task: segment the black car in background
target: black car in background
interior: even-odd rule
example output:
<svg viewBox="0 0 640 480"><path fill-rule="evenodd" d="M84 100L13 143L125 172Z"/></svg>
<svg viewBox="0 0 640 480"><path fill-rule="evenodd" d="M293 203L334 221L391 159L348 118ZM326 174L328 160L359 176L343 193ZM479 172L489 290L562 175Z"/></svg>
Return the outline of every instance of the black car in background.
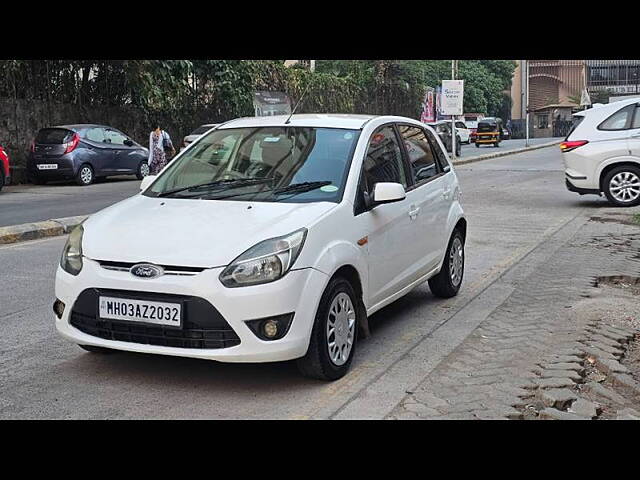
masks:
<svg viewBox="0 0 640 480"><path fill-rule="evenodd" d="M433 123L428 123L429 126L433 128L440 138L446 149L450 154L452 151L452 146L451 121L444 120ZM461 148L461 141L460 137L456 132L456 156L460 156Z"/></svg>
<svg viewBox="0 0 640 480"><path fill-rule="evenodd" d="M74 179L79 185L89 185L97 178L118 175L128 175L135 174L139 180L149 174L148 157L148 150L117 129L108 126L89 124L76 124L51 127L41 129L32 143L27 161L27 171L30 181L37 184L43 184L50 180Z"/></svg>

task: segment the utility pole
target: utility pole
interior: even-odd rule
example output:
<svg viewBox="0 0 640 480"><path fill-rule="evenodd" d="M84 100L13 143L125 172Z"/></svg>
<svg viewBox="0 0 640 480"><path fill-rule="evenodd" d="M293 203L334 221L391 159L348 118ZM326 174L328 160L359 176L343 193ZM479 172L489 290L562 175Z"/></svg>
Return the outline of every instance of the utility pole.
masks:
<svg viewBox="0 0 640 480"><path fill-rule="evenodd" d="M526 131L525 142L525 146L528 147L529 145L529 60L525 60L525 66L526 66L524 74L526 79L525 83L526 87L525 90L525 96L526 118L526 125L525 129Z"/></svg>
<svg viewBox="0 0 640 480"><path fill-rule="evenodd" d="M451 156L455 161L456 156L455 151L456 153L456 137L455 120L455 116L451 114L451 128L452 136L451 143L452 149ZM456 70L456 60L452 60L451 67L451 74L452 80L455 80L456 74L455 76Z"/></svg>

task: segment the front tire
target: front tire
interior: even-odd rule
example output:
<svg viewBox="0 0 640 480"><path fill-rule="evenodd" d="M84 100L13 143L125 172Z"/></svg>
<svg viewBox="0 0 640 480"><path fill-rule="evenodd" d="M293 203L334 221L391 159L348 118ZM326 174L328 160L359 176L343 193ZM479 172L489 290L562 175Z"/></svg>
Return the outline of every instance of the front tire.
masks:
<svg viewBox="0 0 640 480"><path fill-rule="evenodd" d="M87 345L78 344L79 347L91 353L107 354L111 354L116 352L112 349L97 346Z"/></svg>
<svg viewBox="0 0 640 480"><path fill-rule="evenodd" d="M76 183L81 186L87 186L94 182L94 174L93 170L91 166L87 164L83 164L80 168L76 176Z"/></svg>
<svg viewBox="0 0 640 480"><path fill-rule="evenodd" d="M0 172L0 191L2 191L3 186L4 188L5 180L4 174L1 170Z"/></svg>
<svg viewBox="0 0 640 480"><path fill-rule="evenodd" d="M360 310L357 306L358 298L351 284L345 279L341 277L333 278L322 295L311 334L309 346L305 356L297 360L297 366L301 374L307 377L328 381L336 380L344 376L349 369L354 355L358 331Z"/></svg>
<svg viewBox="0 0 640 480"><path fill-rule="evenodd" d="M447 252L440 272L428 281L430 289L435 296L442 298L450 298L458 294L461 284L464 271L464 237L457 228L453 233L451 237L447 248Z"/></svg>
<svg viewBox="0 0 640 480"><path fill-rule="evenodd" d="M628 207L635 206L640 204L640 167L630 166L625 166L615 167L607 173L603 180L603 191L608 200L612 205L620 207Z"/></svg>

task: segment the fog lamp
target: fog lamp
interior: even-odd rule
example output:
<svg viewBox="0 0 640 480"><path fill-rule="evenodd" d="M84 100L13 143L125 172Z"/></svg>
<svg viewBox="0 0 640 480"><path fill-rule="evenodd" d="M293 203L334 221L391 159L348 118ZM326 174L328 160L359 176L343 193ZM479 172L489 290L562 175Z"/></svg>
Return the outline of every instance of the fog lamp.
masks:
<svg viewBox="0 0 640 480"><path fill-rule="evenodd" d="M282 315L254 320L246 321L247 325L256 336L262 340L277 340L283 338L287 333L291 324L294 314L295 313L291 313Z"/></svg>
<svg viewBox="0 0 640 480"><path fill-rule="evenodd" d="M269 320L263 323L263 331L266 337L271 338L272 338L276 337L278 329L278 323L273 320Z"/></svg>

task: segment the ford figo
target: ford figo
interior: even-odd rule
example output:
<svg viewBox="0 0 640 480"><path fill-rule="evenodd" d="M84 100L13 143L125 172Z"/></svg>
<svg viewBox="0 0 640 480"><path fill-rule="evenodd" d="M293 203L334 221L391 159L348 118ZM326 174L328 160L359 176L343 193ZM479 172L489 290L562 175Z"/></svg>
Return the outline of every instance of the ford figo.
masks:
<svg viewBox="0 0 640 480"><path fill-rule="evenodd" d="M92 215L69 235L56 275L55 323L60 334L92 353L121 350L234 362L272 362L296 359L302 374L331 381L344 375L352 363L359 336L368 331L367 317L427 281L434 295L447 298L456 295L463 279L466 226L458 180L439 137L426 124L404 117L308 114L237 119L220 125L191 144L157 175L144 178L141 193Z"/></svg>

